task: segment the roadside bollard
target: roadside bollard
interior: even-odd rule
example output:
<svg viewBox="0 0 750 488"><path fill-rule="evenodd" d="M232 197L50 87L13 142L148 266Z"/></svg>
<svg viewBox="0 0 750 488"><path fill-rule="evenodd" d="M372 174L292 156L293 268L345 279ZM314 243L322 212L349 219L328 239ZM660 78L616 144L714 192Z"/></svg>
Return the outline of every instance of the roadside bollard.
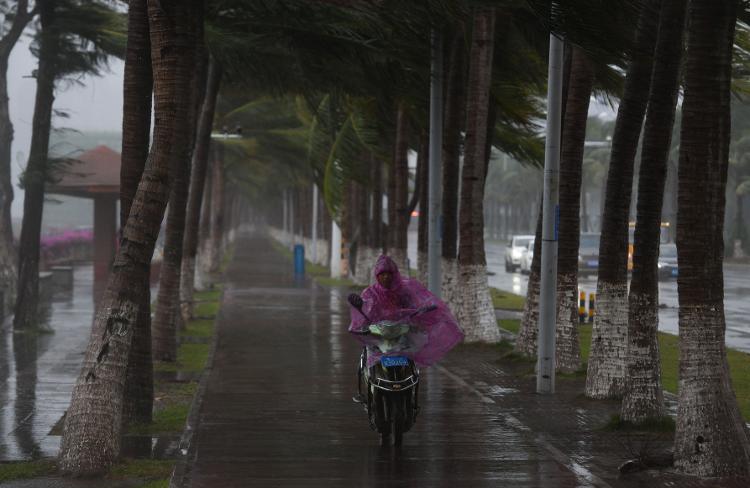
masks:
<svg viewBox="0 0 750 488"><path fill-rule="evenodd" d="M579 294L579 307L578 311L579 319L579 323L585 323L586 319L586 292L582 290Z"/></svg>
<svg viewBox="0 0 750 488"><path fill-rule="evenodd" d="M596 294L592 292L589 296L589 301L588 320L589 324L594 322L595 314L595 306Z"/></svg>
<svg viewBox="0 0 750 488"><path fill-rule="evenodd" d="M294 271L295 275L304 275L305 271L305 267L304 246L300 244L294 245Z"/></svg>

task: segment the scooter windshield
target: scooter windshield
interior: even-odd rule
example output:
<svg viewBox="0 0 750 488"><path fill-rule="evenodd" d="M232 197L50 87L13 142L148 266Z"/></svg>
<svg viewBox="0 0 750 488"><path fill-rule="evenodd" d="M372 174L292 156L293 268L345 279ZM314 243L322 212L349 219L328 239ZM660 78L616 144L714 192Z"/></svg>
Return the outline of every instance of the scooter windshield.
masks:
<svg viewBox="0 0 750 488"><path fill-rule="evenodd" d="M375 277L384 270L393 274L393 285L387 289L376 282L362 293L363 305L362 310L367 319L355 308L351 307L351 318L350 331L363 331L375 325L379 328L383 327L382 323L387 322L409 325L409 331L400 337L406 337L408 344L403 350L391 353L409 357L422 367L434 364L463 339L464 335L454 317L446 305L416 280L401 277L395 264L386 256L381 256L374 270ZM372 332L368 335L354 335L356 339L376 353L368 355L368 366L376 364L385 353L377 348L382 339ZM434 305L434 309L424 313L414 313L419 310Z"/></svg>

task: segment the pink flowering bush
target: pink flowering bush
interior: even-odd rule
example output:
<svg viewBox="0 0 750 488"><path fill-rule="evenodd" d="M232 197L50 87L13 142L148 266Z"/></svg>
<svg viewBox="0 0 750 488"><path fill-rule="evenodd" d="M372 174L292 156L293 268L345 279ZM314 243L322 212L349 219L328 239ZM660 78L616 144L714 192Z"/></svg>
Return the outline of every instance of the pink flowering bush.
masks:
<svg viewBox="0 0 750 488"><path fill-rule="evenodd" d="M81 260L90 259L93 240L93 230L66 230L58 233L43 235L40 241L40 248L42 263L47 266L64 262L69 262Z"/></svg>

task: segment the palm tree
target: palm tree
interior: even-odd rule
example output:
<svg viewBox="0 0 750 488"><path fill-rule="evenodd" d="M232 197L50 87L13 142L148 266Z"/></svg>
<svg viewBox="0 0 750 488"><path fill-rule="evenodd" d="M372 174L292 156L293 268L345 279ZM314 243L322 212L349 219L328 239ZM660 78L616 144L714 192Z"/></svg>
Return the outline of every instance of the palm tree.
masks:
<svg viewBox="0 0 750 488"><path fill-rule="evenodd" d="M582 173L582 164L589 103L594 81L594 72L592 64L587 55L581 48L574 46L572 50L570 73L563 124L560 166L559 227L557 293L556 356L556 369L565 372L574 372L580 368L580 349L577 330L578 316L578 289L577 285L580 230L580 196Z"/></svg>
<svg viewBox="0 0 750 488"><path fill-rule="evenodd" d="M144 291L141 285L147 276L156 240L169 196L171 165L179 142L186 132L187 104L178 101L189 99L190 61L192 46L191 14L195 12L194 2L160 0L148 3L148 10L154 83L155 127L150 155L132 205L105 293L96 315L82 369L75 386L66 418L59 459L59 469L76 476L97 474L106 471L119 456L123 396L129 353Z"/></svg>
<svg viewBox="0 0 750 488"><path fill-rule="evenodd" d="M83 2L79 0L67 0L61 1L41 0L36 5L40 15L41 28L35 50L38 56L39 64L36 75L37 89L32 126L32 137L28 163L22 178L25 191L23 220L19 248L18 284L14 320L14 327L18 329L35 326L39 294L38 278L41 225L46 183L55 177L55 169L59 169L48 160L49 137L51 127L55 82L65 77L86 72L96 74L112 53L122 53L121 17L102 2Z"/></svg>
<svg viewBox="0 0 750 488"><path fill-rule="evenodd" d="M191 175L191 164L200 104L204 98L208 64L204 50L204 8L202 2L194 13L190 36L196 40L190 55L192 74L190 97L180 102L188 104L184 111L188 114L185 130L181 132L180 148L173 156L170 172L171 183L167 222L165 230L164 254L160 271L159 288L152 327L153 356L159 361L174 362L177 356L177 330L183 326L180 302L180 289L186 214Z"/></svg>
<svg viewBox="0 0 750 488"><path fill-rule="evenodd" d="M2 8L5 21L3 28L4 35L0 39L0 282L4 287L4 297L5 303L0 304L4 309L15 300L16 278L16 255L14 243L11 216L11 206L13 199L13 185L11 179L11 149L13 138L13 126L10 119L7 83L7 75L9 58L12 51L26 26L37 12L28 10L28 0L18 0L13 13Z"/></svg>
<svg viewBox="0 0 750 488"><path fill-rule="evenodd" d="M495 24L495 9L482 7L474 12L466 104L466 148L461 185L460 220L459 269L459 287L462 305L457 312L459 321L464 331L466 341L496 342L500 337L488 288L484 247L483 203L484 189L489 148L488 139L488 126L493 60ZM491 121L489 127L495 126Z"/></svg>
<svg viewBox="0 0 750 488"><path fill-rule="evenodd" d="M120 228L124 229L147 160L150 138L153 83L147 9L147 0L132 0L128 8L128 37L125 62L123 114L123 131L120 196ZM122 418L123 424L134 423L149 423L152 418L153 394L153 368L151 348L151 300L149 275L145 275L142 285L137 322L134 327L133 338L128 361Z"/></svg>
<svg viewBox="0 0 750 488"><path fill-rule="evenodd" d="M621 413L622 420L638 423L650 418L657 418L663 415L663 399L658 342L658 262L664 192L679 83L680 62L682 57L684 23L686 2L682 0L663 0L659 17L658 35L654 54L652 79L648 102L639 172L637 214L634 244L633 269L629 295L629 309L625 385Z"/></svg>
<svg viewBox="0 0 750 488"><path fill-rule="evenodd" d="M529 272L529 277L527 287L527 291L521 323L515 345L515 351L529 358L535 357L537 353L537 346L539 315L539 297L541 289L541 264L542 242L543 220L543 195L539 200L540 204L536 223L534 247L532 261Z"/></svg>
<svg viewBox="0 0 750 488"><path fill-rule="evenodd" d="M218 144L216 150L216 157L213 162L211 169L211 182L212 186L211 191L211 202L209 210L210 224L207 245L207 266L206 270L209 276L215 276L219 271L223 247L222 240L224 229L225 189L225 178L224 157L226 149L224 145Z"/></svg>
<svg viewBox="0 0 750 488"><path fill-rule="evenodd" d="M461 137L465 121L466 64L464 28L462 24L457 24L451 31L449 50L446 56L447 76L446 98L444 108L443 147L442 203L443 221L441 258L442 285L441 289L443 299L456 313L461 305L456 292L458 282L458 207Z"/></svg>
<svg viewBox="0 0 750 488"><path fill-rule="evenodd" d="M750 191L750 155L748 150L750 147L750 137L746 136L733 143L730 153L728 180L735 200L734 205L735 208L729 249L736 258L738 254L747 252L748 239L743 210L745 198Z"/></svg>
<svg viewBox="0 0 750 488"><path fill-rule="evenodd" d="M418 255L418 270L417 277L422 283L427 283L428 277L428 227L429 211L428 200L429 196L428 192L429 170L429 138L427 133L424 129L420 137L420 143L418 155L418 163L417 180L415 183L416 194L418 194L419 209L418 226L418 241L417 245Z"/></svg>
<svg viewBox="0 0 750 488"><path fill-rule="evenodd" d="M211 133L222 74L222 70L215 58L211 58L209 62L206 89L197 130L195 150L193 156L190 184L190 192L187 206L185 234L183 242L183 249L180 292L180 298L182 318L186 321L193 318L193 299L196 259L199 237L199 228L208 164Z"/></svg>
<svg viewBox="0 0 750 488"><path fill-rule="evenodd" d="M646 108L651 78L652 59L657 27L658 11L655 7L658 1L651 0L645 3L640 15L624 92L618 111L613 138L602 221L597 288L597 314L592 334L591 351L589 356L585 394L592 398L615 398L622 396L625 374L625 356L627 332L628 288L628 230L633 180L633 166Z"/></svg>
<svg viewBox="0 0 750 488"><path fill-rule="evenodd" d="M45 181L48 177L47 164L52 107L54 99L55 63L58 56L58 46L60 29L56 24L56 10L53 2L42 0L38 5L41 27L39 53L39 63L36 76L37 88L32 126L32 139L28 162L23 179L25 194L23 220L19 250L19 272L18 289L14 320L14 329L33 327L36 317L39 289L38 278L39 256L39 246Z"/></svg>
<svg viewBox="0 0 750 488"><path fill-rule="evenodd" d="M389 168L388 181L388 237L389 243L388 252L401 269L408 271L407 260L407 230L409 219L407 212L409 195L408 180L408 157L409 121L404 102L399 102L396 111L396 128L393 161Z"/></svg>
<svg viewBox="0 0 750 488"><path fill-rule="evenodd" d="M675 448L675 466L681 472L704 477L747 476L750 472L750 440L732 387L726 354L723 282L723 233L725 197L730 135L730 93L733 40L738 1L716 2L708 0L692 0L688 8L687 48L684 82L679 169L679 203L677 231L677 243L680 272L678 279L680 346L680 371Z"/></svg>

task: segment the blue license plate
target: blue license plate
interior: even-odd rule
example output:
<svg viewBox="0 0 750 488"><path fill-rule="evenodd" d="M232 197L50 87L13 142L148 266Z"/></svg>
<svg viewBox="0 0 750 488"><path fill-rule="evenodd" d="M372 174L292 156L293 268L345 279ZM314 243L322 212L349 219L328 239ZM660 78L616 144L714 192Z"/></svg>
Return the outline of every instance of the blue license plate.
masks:
<svg viewBox="0 0 750 488"><path fill-rule="evenodd" d="M381 358L381 364L385 367L389 367L408 366L409 363L408 358L401 356L385 356Z"/></svg>

